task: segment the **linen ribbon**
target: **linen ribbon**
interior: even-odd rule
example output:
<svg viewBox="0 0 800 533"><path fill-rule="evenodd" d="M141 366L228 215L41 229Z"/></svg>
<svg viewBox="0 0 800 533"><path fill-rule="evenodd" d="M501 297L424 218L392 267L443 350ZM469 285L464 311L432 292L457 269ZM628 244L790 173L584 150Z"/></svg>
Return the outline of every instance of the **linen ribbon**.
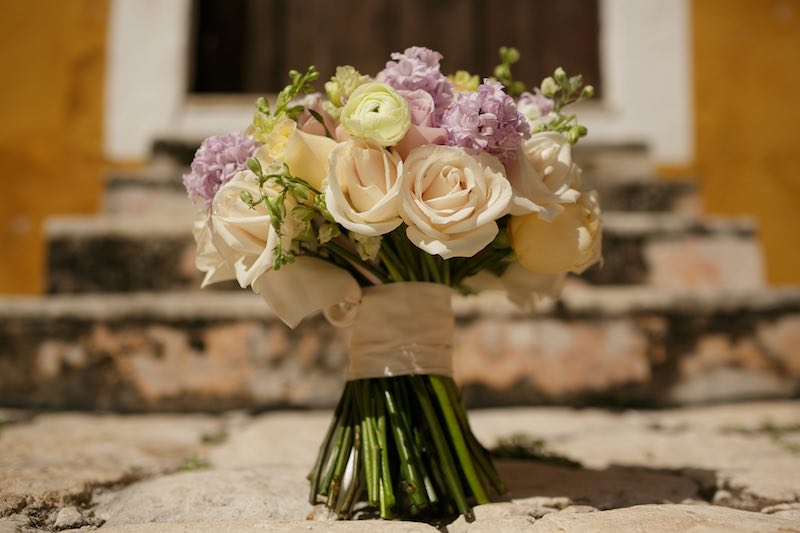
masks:
<svg viewBox="0 0 800 533"><path fill-rule="evenodd" d="M451 288L440 284L415 282L403 282L363 288L360 302L329 307L325 311L325 316L333 325L341 327L353 326L347 373L347 380L420 374L452 376L452 344L454 329L454 318L451 302Z"/></svg>

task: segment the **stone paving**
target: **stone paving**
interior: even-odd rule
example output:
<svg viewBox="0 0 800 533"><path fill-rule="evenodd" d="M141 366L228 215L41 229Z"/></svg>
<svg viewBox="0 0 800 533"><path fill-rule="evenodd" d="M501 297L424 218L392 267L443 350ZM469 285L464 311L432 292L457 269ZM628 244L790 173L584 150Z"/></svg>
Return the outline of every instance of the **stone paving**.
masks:
<svg viewBox="0 0 800 533"><path fill-rule="evenodd" d="M509 489L508 499L475 508L476 520L468 524L462 517L438 530L447 532L516 531L550 532L699 531L800 533L800 401L781 401L650 411L609 411L596 409L528 408L477 410L471 413L472 428L486 445L517 458L496 460ZM433 526L411 522L329 522L307 503L306 476L330 416L329 411L277 411L256 415L236 411L218 415L179 414L124 415L73 413L36 413L20 410L0 410L0 532L100 530L123 533L258 531L436 532Z"/></svg>

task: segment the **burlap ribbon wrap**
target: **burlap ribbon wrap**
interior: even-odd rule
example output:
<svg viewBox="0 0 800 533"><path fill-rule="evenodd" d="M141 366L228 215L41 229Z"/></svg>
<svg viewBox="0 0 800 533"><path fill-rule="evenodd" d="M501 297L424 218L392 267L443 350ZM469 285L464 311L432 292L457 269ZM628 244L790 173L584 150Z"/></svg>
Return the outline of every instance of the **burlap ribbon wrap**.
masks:
<svg viewBox="0 0 800 533"><path fill-rule="evenodd" d="M451 289L443 284L408 282L382 285L364 288L361 300L347 312L325 313L333 324L343 326L352 324L352 333L347 372L347 380L419 374L452 376L452 345L454 329L454 318L451 301Z"/></svg>

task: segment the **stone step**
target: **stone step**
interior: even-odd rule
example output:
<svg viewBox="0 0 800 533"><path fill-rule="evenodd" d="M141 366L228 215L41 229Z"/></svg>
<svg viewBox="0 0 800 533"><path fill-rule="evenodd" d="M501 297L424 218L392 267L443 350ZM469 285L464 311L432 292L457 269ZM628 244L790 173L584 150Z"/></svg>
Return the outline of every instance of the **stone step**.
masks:
<svg viewBox="0 0 800 533"><path fill-rule="evenodd" d="M188 199L180 178L182 174L181 169L164 169L151 168L133 173L112 173L107 178L102 211L109 214L155 215L171 213L187 214L193 211L192 203ZM673 212L688 215L698 215L701 210L697 187L694 183L683 181L654 181L609 182L586 178L587 187L598 190L603 211L642 212Z"/></svg>
<svg viewBox="0 0 800 533"><path fill-rule="evenodd" d="M711 293L643 288L568 288L560 302L544 306L532 314L517 310L498 293L456 298L455 369L471 406L539 403L655 405L791 396L800 393L800 288L792 289ZM0 405L10 406L130 410L214 410L287 406L331 406L342 390L347 333L329 325L320 317L309 318L293 331L282 325L257 296L244 291L236 293L207 292L7 297L0 300Z"/></svg>
<svg viewBox="0 0 800 533"><path fill-rule="evenodd" d="M591 268L583 277L588 283L622 285L629 284L681 288L752 288L762 286L763 274L761 254L754 223L748 219L701 219L672 214L632 213L604 213L604 266ZM49 293L78 293L184 289L198 287L200 276L194 266L195 245L190 235L191 213L176 213L169 215L108 215L92 217L58 217L47 220L46 231L49 247L47 262L48 278L47 285Z"/></svg>

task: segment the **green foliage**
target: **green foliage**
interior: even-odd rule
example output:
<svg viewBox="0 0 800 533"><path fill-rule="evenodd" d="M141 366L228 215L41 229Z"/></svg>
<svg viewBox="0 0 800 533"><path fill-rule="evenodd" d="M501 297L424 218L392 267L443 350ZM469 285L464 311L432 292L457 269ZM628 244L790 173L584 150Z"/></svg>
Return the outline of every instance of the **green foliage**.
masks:
<svg viewBox="0 0 800 533"><path fill-rule="evenodd" d="M590 98L594 95L594 88L590 85L583 86L582 75L568 76L562 67L558 67L552 76L545 78L540 85L540 90L544 96L553 99L555 105L554 112L558 116L548 122L541 124L533 133L544 131L556 131L564 134L572 145L577 143L579 139L587 135L588 129L577 122L576 114L567 115L562 111L568 106Z"/></svg>
<svg viewBox="0 0 800 533"><path fill-rule="evenodd" d="M269 102L266 98L260 97L256 102L256 111L252 123L254 138L263 142L272 131L276 124L283 118L295 119L303 113L304 109L303 105L290 105L299 93L307 94L314 91L313 83L319 76L316 66L311 65L304 74L292 69L289 73L292 82L282 89L277 96L274 112L271 110Z"/></svg>
<svg viewBox="0 0 800 533"><path fill-rule="evenodd" d="M501 63L494 68L494 77L505 86L506 92L512 96L517 96L525 90L525 85L522 81L514 80L511 70L511 66L519 61L520 57L520 53L516 48L503 46L499 50L499 55Z"/></svg>

